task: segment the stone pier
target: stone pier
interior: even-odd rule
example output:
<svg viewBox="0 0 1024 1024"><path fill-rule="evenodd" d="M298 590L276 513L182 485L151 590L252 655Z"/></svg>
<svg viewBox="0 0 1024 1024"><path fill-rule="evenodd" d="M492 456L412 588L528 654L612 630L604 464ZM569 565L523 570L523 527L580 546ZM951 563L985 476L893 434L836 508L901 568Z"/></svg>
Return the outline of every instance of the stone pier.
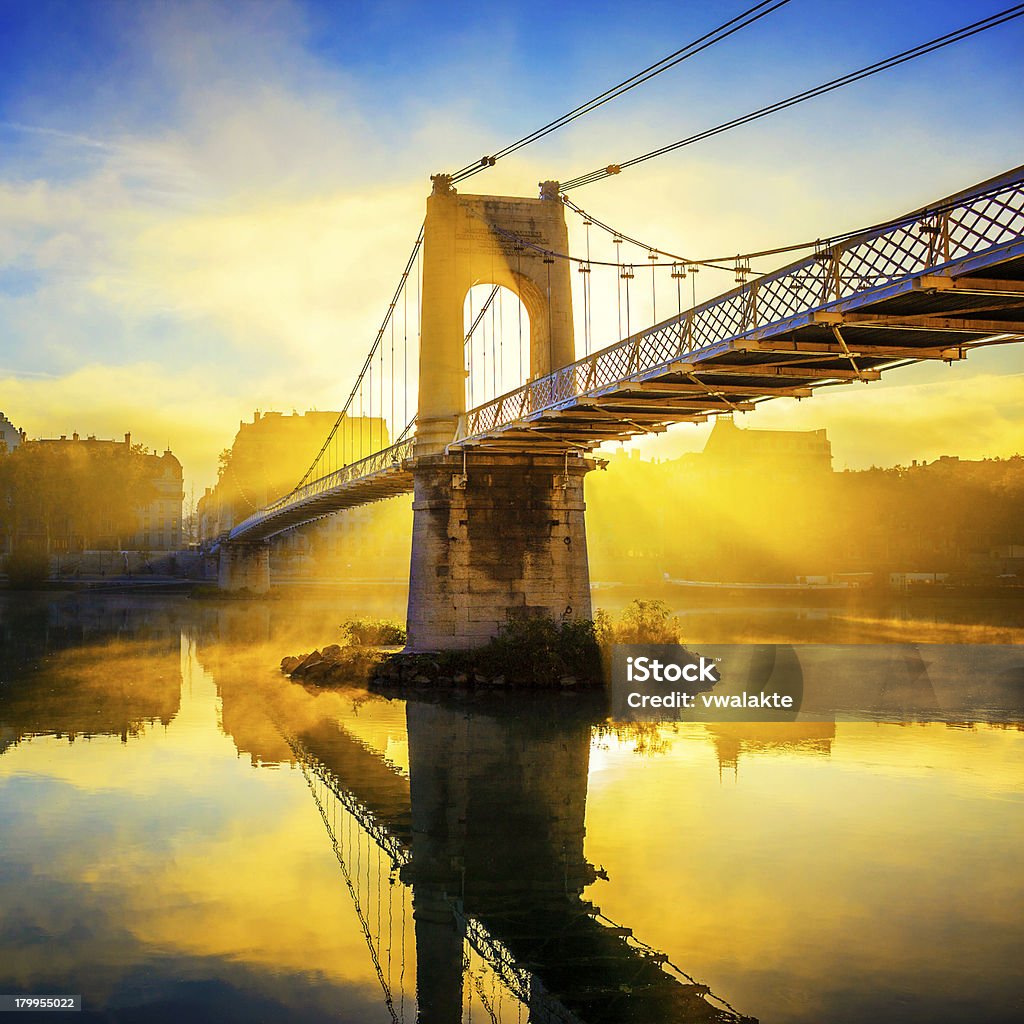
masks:
<svg viewBox="0 0 1024 1024"><path fill-rule="evenodd" d="M218 586L220 590L234 591L247 590L253 593L267 593L270 589L270 563L269 559L270 545L269 540L250 543L230 542L222 543L219 550L218 579Z"/></svg>
<svg viewBox="0 0 1024 1024"><path fill-rule="evenodd" d="M482 646L513 617L545 615L555 620L588 619L592 616L584 515L583 480L594 461L574 456L476 452L420 458L415 469L414 517L408 613L409 651L422 651Z"/></svg>
<svg viewBox="0 0 1024 1024"><path fill-rule="evenodd" d="M512 617L544 615L558 621L591 617L582 479L595 463L574 453L531 454L529 443L506 450L466 450L452 445L466 408L465 296L474 285L491 284L509 288L523 302L529 322L531 381L575 360L569 262L548 254L568 252L568 236L557 182L543 182L539 198L457 195L448 176L435 175L424 228L423 309L416 458L414 477L414 518L408 615L409 651L473 648L489 641Z"/></svg>

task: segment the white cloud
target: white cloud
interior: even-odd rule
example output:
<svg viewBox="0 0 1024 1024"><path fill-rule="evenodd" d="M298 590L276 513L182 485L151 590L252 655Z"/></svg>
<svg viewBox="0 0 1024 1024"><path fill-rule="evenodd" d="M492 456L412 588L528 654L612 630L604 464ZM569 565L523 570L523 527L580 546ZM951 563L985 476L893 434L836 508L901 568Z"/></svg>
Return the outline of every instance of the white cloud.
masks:
<svg viewBox="0 0 1024 1024"><path fill-rule="evenodd" d="M432 65L417 89L397 71L361 77L312 55L303 8L283 4L209 4L173 4L124 9L122 38L137 63L100 69L92 97L63 97L64 106L33 96L4 134L16 144L4 157L0 196L0 361L19 375L0 382L5 410L34 434L132 432L155 447L169 442L200 482L208 479L215 457L251 408L338 408L368 348L422 217L429 173L445 161L470 159L562 109L568 86L539 111L536 87L529 91L532 112L517 108L523 68L514 65L514 26L503 19L492 55L482 60L483 26L470 25L447 53L454 66ZM887 217L933 196L921 196L922 168L905 159L910 131L873 135L871 148L844 139L822 149L813 111L805 121L785 121L762 154L742 132L712 146L639 167L573 197L604 220L661 245L701 257L806 238ZM686 74L637 118L643 103L607 107L583 128L558 134L467 182L464 191L533 194L536 182L561 172L576 173L645 148L702 119ZM856 402L841 396L755 414L749 423L828 425L842 458L894 461L904 449L887 409L917 410L915 390L897 396L885 387ZM1008 405L993 414L982 388L1011 386L984 381L973 360L954 368L959 389L925 387L912 429L936 445L958 437L969 447L1004 446L1017 419ZM978 152L962 152L933 170L937 194L980 177ZM914 151L950 154L945 125L923 126L912 139ZM4 296L4 268L39 275L34 293ZM732 286L731 278L704 273L698 299ZM795 137L803 138L800 160L779 160L779 150ZM80 116L74 131L58 128L66 106ZM17 143L31 137L32 159L18 165ZM499 97L504 120L485 121L492 97ZM745 109L741 92L715 102ZM602 313L610 330L613 314L609 298Z"/></svg>

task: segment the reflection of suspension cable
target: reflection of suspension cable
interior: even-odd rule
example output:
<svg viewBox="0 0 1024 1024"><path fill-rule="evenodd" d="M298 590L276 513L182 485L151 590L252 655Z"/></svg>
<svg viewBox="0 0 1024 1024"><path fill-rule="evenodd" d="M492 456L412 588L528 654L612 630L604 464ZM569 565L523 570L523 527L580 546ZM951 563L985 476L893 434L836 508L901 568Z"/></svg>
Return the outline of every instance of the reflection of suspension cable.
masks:
<svg viewBox="0 0 1024 1024"><path fill-rule="evenodd" d="M608 926L620 932L628 932L625 943L634 945L648 955L654 955L660 963L666 965L692 985L705 989L707 996L720 1004L742 1021L750 1020L731 1005L728 1001L712 992L709 986L702 985L662 953L636 937L630 929L624 929L606 915L599 911L594 915Z"/></svg>
<svg viewBox="0 0 1024 1024"><path fill-rule="evenodd" d="M499 1019L494 1010L492 1002L488 998L484 990L481 974L473 971L468 957L464 955L464 968L472 980L482 1006L493 1024L499 1024Z"/></svg>
<svg viewBox="0 0 1024 1024"><path fill-rule="evenodd" d="M401 1017L404 1022L405 1017L404 1008L405 993L404 984L405 966L406 958L405 954L406 922L406 904L407 896L406 887L402 884L402 915L401 938L400 973L400 1005Z"/></svg>
<svg viewBox="0 0 1024 1024"><path fill-rule="evenodd" d="M364 938L367 944L388 1011L394 1024L400 1024L388 983L383 973L377 952L374 946L372 935L347 864L335 834L308 770L305 759L294 745L288 740L290 745L309 788L328 833L335 854L354 905Z"/></svg>

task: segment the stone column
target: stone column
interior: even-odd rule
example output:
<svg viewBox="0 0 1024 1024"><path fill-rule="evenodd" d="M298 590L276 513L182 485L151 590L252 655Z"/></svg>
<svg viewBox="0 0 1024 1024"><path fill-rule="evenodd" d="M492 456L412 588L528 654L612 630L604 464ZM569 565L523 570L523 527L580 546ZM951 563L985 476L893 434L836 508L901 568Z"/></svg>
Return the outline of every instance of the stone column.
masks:
<svg viewBox="0 0 1024 1024"><path fill-rule="evenodd" d="M419 458L414 471L414 515L408 615L409 651L481 647L515 616L545 615L558 620L592 618L584 513L583 478L594 466L593 460L563 456L472 452Z"/></svg>
<svg viewBox="0 0 1024 1024"><path fill-rule="evenodd" d="M218 581L218 589L231 591L248 590L254 593L267 593L270 588L270 541L260 541L253 543L222 543L219 550Z"/></svg>

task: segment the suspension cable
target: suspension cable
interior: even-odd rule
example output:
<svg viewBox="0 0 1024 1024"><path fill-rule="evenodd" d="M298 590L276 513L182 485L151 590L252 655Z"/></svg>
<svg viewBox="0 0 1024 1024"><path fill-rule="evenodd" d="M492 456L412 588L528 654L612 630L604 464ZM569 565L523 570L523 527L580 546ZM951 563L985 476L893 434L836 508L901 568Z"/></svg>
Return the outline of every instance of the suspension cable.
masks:
<svg viewBox="0 0 1024 1024"><path fill-rule="evenodd" d="M614 163L579 176L561 184L562 191L578 188L616 174L625 169L719 134L892 68L1024 15L1024 4L1018 4L993 15L837 78L688 137L620 163Z"/></svg>
<svg viewBox="0 0 1024 1024"><path fill-rule="evenodd" d="M417 259L423 243L425 222L420 227L418 235L380 327L351 392L342 410L339 414L330 432L310 466L290 493L294 493L310 479L326 450L331 443L354 401L357 395L361 394L364 377L368 371L372 373L372 363L383 340L385 333L397 307L398 300L404 289L413 266L417 264ZM372 384L371 386L371 404L372 402ZM370 440L372 445L372 434Z"/></svg>
<svg viewBox="0 0 1024 1024"><path fill-rule="evenodd" d="M649 244L611 227L563 196L563 202L571 210L611 234L618 253L622 242L627 242L670 259L693 274L702 267L731 272L735 272L736 266L721 266L723 260L741 261L813 248L822 250L858 236L914 223L923 218L940 215L953 209L963 201L961 196L955 196L941 202L896 218L852 229L829 236L783 246L736 254L701 258L686 257ZM502 235L518 247L527 248L541 255L578 264L622 269L624 262L619 254L614 261L590 259L548 249L486 220L468 207L464 207L496 233ZM1019 187L1019 180L1002 181L972 195L974 201L990 198ZM748 268L746 273L758 276L762 273ZM671 270L671 264L661 264L659 269Z"/></svg>
<svg viewBox="0 0 1024 1024"><path fill-rule="evenodd" d="M497 161L551 133L618 97L748 26L787 4L789 0L763 0L740 14L630 77L576 107L545 125L497 151L459 169L452 174L452 182L456 183L494 166Z"/></svg>
<svg viewBox="0 0 1024 1024"><path fill-rule="evenodd" d="M613 236L613 241L625 241L678 262L692 270L699 266L730 271L736 268L718 265L727 260L748 260L814 248L821 250L863 234L911 224L925 217L940 215L957 207L962 201L962 197L956 196L914 212L873 224L854 228L829 236L760 250L698 258L687 258L647 243L610 226L576 204L566 196L562 196L564 205L583 219L585 225L589 222ZM974 194L972 198L979 200L990 198L1019 187L1019 180L1002 181ZM595 261L596 265L617 266L618 263ZM573 258L579 263L583 258Z"/></svg>

